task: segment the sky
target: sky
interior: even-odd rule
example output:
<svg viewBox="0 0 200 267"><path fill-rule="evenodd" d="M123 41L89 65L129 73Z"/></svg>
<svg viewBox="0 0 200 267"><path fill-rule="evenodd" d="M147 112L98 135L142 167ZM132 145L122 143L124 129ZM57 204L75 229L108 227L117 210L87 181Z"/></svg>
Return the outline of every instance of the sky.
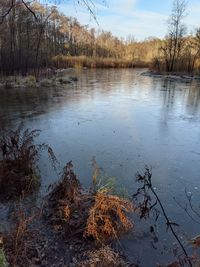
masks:
<svg viewBox="0 0 200 267"><path fill-rule="evenodd" d="M68 0L59 5L59 10L66 15L76 17L81 24L112 32L112 34L120 38L124 38L131 36L138 40L143 40L149 37L156 37L161 38L165 36L167 31L167 20L171 11L173 0L106 0L106 4L101 0L94 0L96 7L95 7L98 25L89 13L88 10L76 2L71 0ZM200 27L200 0L187 0L187 14L185 21L188 27L188 33L192 32L195 28Z"/></svg>

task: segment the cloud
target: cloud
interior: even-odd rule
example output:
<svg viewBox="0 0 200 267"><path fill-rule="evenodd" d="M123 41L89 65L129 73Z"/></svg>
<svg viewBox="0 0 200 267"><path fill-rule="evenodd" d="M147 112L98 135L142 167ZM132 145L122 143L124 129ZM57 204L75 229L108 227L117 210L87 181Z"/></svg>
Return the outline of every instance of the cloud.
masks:
<svg viewBox="0 0 200 267"><path fill-rule="evenodd" d="M126 37L129 35L135 36L136 39L141 40L146 38L150 36L153 36L161 38L165 36L167 29L166 22L170 11L172 0L166 0L165 5L165 9L162 8L162 3L158 0L152 0L152 5L147 4L146 0L111 0L107 1L109 6L103 4L101 0L97 0L96 9L97 7L97 18L99 26L97 24L88 12L84 7L77 4L67 3L60 5L60 10L68 16L72 16L77 17L80 23L86 25L87 23L91 27L100 28L105 30L110 31L115 35L119 37ZM199 19L199 15L200 5L199 1L195 0L191 0L188 9L188 15L185 21L189 27L189 31L195 27L200 26Z"/></svg>
<svg viewBox="0 0 200 267"><path fill-rule="evenodd" d="M161 37L165 34L166 28L166 24L165 24L167 17L163 15L154 13L137 11L133 11L135 12L132 12L131 16L127 16L125 20L123 16L117 15L107 16L102 19L100 19L100 23L101 27L111 31L114 35L121 36L125 38L126 36L131 35L135 36L135 38L140 40L145 38L149 36L154 36Z"/></svg>
<svg viewBox="0 0 200 267"><path fill-rule="evenodd" d="M129 12L134 10L136 7L137 2L138 4L138 0L122 0L124 1L118 0L110 0L109 3L108 8L110 8L111 12L114 13L118 13L127 15L127 11L129 14Z"/></svg>

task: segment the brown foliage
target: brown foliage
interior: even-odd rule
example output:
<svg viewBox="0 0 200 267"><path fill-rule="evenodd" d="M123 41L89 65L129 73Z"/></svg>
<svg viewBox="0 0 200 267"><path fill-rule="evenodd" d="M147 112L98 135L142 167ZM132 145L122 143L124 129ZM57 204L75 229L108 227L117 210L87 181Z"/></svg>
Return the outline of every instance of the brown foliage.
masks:
<svg viewBox="0 0 200 267"><path fill-rule="evenodd" d="M95 201L94 205L90 209L89 214L85 231L85 236L92 236L96 241L103 242L114 239L119 237L119 235L130 230L133 226L132 222L128 219L126 213L133 212L134 210L133 205L129 201L113 195L108 195L100 193L97 193L95 197Z"/></svg>
<svg viewBox="0 0 200 267"><path fill-rule="evenodd" d="M124 199L117 196L98 192L96 193L88 193L80 188L80 184L72 169L72 162L68 162L65 167L63 175L59 183L55 185L53 190L49 195L49 208L51 220L55 230L57 230L69 238L76 235L76 236L81 238L86 237L92 237L93 239L102 243L119 237L119 235L128 231L134 226L127 217L127 213L135 211L134 210L132 203Z"/></svg>
<svg viewBox="0 0 200 267"><path fill-rule="evenodd" d="M66 164L63 171L63 174L59 182L53 185L53 191L49 194L48 203L49 208L47 213L49 213L51 223L56 231L58 231L66 237L70 238L73 236L78 236L82 238L85 227L88 214L88 210L91 204L91 197L87 194L82 192L81 189L80 183L73 171L73 165L71 161Z"/></svg>
<svg viewBox="0 0 200 267"><path fill-rule="evenodd" d="M73 171L73 166L72 161L71 161L67 163L63 170L63 174L58 184L55 184L53 190L50 194L50 198L53 199L62 200L66 200L66 199L71 203L76 202L78 196L80 191L80 183L77 178Z"/></svg>
<svg viewBox="0 0 200 267"><path fill-rule="evenodd" d="M36 164L39 157L39 153L42 146L36 145L34 143L35 138L39 135L39 131L37 130L30 131L29 129L22 131L22 125L20 125L16 131L10 131L0 138L0 151L2 155L2 159L0 161L0 199L5 201L22 196L22 194L26 193L31 192L37 188L39 184L39 178L36 172L37 167Z"/></svg>
<svg viewBox="0 0 200 267"><path fill-rule="evenodd" d="M16 130L12 130L3 134L0 138L0 200L5 201L17 199L35 191L39 187L40 183L40 178L37 163L40 157L40 152L44 149L48 151L48 154L54 168L56 167L56 163L57 161L52 149L46 144L35 144L35 140L39 135L40 130L28 130L30 129L23 130L23 124L20 124Z"/></svg>

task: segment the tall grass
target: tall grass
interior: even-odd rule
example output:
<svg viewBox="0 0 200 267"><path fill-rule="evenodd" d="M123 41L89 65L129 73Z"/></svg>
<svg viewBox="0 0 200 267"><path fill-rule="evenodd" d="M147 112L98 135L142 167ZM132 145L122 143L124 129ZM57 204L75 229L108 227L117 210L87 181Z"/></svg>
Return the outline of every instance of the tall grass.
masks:
<svg viewBox="0 0 200 267"><path fill-rule="evenodd" d="M193 64L191 60L190 60L186 57L181 57L175 61L173 72L175 74L182 74L199 75L200 73L200 60L196 60L194 64L193 66ZM157 71L163 73L167 73L167 66L165 61L163 60L165 59L155 58L150 65L150 69L154 71Z"/></svg>
<svg viewBox="0 0 200 267"><path fill-rule="evenodd" d="M146 62L138 61L134 61L125 59L111 58L92 57L80 56L75 57L70 56L58 55L53 58L52 61L53 66L57 68L124 68L143 67L147 67L150 65Z"/></svg>

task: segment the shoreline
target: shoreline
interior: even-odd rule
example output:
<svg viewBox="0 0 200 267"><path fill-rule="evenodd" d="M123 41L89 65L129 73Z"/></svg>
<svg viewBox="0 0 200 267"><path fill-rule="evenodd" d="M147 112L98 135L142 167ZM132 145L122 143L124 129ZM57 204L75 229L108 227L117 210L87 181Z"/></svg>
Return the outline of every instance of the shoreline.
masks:
<svg viewBox="0 0 200 267"><path fill-rule="evenodd" d="M103 69L133 69L137 68L142 69L148 68L147 66L145 67L141 66L127 67L114 67L110 66L109 68L107 67L94 67L96 68L89 67L82 67L78 68L74 67L60 68L53 68L41 69L37 78L33 72L27 73L27 75L15 74L17 75L4 75L0 77L0 89L3 88L7 89L20 88L26 88L28 87L33 88L48 87L46 88L53 86L64 86L64 85L77 83L79 79L77 76L77 72L78 70L82 70L84 71L94 69L92 70Z"/></svg>
<svg viewBox="0 0 200 267"><path fill-rule="evenodd" d="M25 88L29 87L33 88L48 87L46 88L53 86L62 86L68 84L72 84L78 82L78 77L74 75L73 71L70 76L69 70L70 71L72 70L70 69L59 69L61 70L56 70L55 73L51 73L51 74L47 73L36 79L37 78L33 75L29 75L29 74L25 76L19 75L5 76L1 77L0 82L0 88L10 89L17 88Z"/></svg>
<svg viewBox="0 0 200 267"><path fill-rule="evenodd" d="M196 81L200 81L200 75L192 75L188 73L177 73L161 72L149 70L144 72L143 73L142 71L141 76L153 77L158 78L162 78L173 81L181 81L190 82L196 80Z"/></svg>

